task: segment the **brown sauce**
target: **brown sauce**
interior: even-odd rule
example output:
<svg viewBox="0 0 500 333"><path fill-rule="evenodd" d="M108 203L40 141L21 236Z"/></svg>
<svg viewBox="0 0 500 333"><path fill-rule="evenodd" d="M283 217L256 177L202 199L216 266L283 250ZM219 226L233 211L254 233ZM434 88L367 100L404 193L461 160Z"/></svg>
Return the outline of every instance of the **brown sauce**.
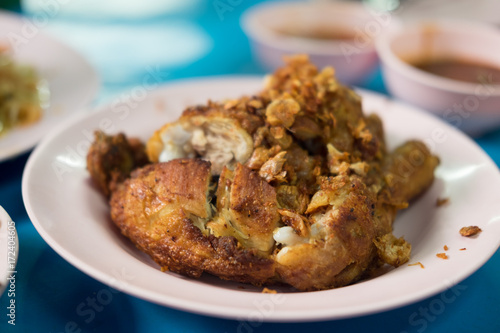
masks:
<svg viewBox="0 0 500 333"><path fill-rule="evenodd" d="M471 83L492 84L500 84L500 68L496 68L492 66L484 64L469 61L450 59L440 59L436 60L426 60L415 62L411 62L413 66L429 73L447 78Z"/></svg>
<svg viewBox="0 0 500 333"><path fill-rule="evenodd" d="M318 27L305 30L295 29L280 29L276 31L284 36L304 38L318 40L331 40L352 41L356 38L355 31L345 28L334 28L330 27L326 28L320 28Z"/></svg>

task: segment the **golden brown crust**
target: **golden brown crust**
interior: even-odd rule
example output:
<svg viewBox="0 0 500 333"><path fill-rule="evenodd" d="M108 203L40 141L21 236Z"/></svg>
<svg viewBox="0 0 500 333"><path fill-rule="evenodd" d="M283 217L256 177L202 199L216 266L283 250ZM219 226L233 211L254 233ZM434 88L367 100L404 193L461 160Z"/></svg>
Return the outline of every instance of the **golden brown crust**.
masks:
<svg viewBox="0 0 500 333"><path fill-rule="evenodd" d="M388 185L389 190L393 199L400 202L407 202L426 190L432 183L434 179L434 171L439 163L439 159L430 153L429 149L422 142L416 141L408 141L403 145L399 146L386 160L384 167L384 179Z"/></svg>
<svg viewBox="0 0 500 333"><path fill-rule="evenodd" d="M101 131L94 132L94 140L89 149L87 156L87 168L94 183L104 195L108 197L114 189L117 184L123 182L135 168L145 165L148 161L145 152L144 144L138 140L134 138L129 139L122 133L112 136L108 136Z"/></svg>
<svg viewBox="0 0 500 333"><path fill-rule="evenodd" d="M251 241L249 246L257 248L264 251L269 251L272 247L274 243L272 235L273 230L278 227L279 217L277 210L276 192L274 188L261 179L257 174L239 163L234 172L233 184L231 189L230 202L230 206L231 218L233 225L237 225L240 231L248 236Z"/></svg>
<svg viewBox="0 0 500 333"><path fill-rule="evenodd" d="M211 234L217 237L226 236L234 236L243 247L256 249L264 255L270 254L274 245L273 230L277 228L280 220L277 208L276 192L274 188L259 177L257 173L238 163L234 171L224 168L219 179L217 191L216 213L212 220L207 223L207 228Z"/></svg>
<svg viewBox="0 0 500 333"><path fill-rule="evenodd" d="M300 290L312 290L333 288L354 282L361 277L360 273L364 271L372 261L376 252L375 246L372 242L376 234L374 227L371 207L374 197L357 176L338 176L325 181L322 186L321 204L311 201L310 210L317 210L326 209L324 213L314 217L322 227L322 233L311 242L288 247L285 251L278 253L276 258L278 263L277 270L279 275L284 281Z"/></svg>
<svg viewBox="0 0 500 333"><path fill-rule="evenodd" d="M195 217L201 218L207 217L206 210L209 180L211 176L209 162L193 159L186 159L150 165L138 170L111 196L111 218L125 236L129 238L143 251L147 252L163 269L195 277L199 277L204 271L226 279L260 284L274 276L274 264L272 260L260 257L252 250L241 249L233 237L217 237L203 235L202 231L195 224Z"/></svg>

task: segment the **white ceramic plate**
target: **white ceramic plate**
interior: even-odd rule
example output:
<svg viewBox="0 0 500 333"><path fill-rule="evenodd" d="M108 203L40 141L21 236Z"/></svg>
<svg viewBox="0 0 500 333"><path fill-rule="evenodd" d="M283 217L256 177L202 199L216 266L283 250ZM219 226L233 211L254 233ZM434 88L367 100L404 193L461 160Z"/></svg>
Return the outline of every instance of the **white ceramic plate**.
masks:
<svg viewBox="0 0 500 333"><path fill-rule="evenodd" d="M424 112L367 92L361 92L364 99L364 109L369 112L376 111L384 120L390 148L410 138L425 140L440 157L442 162L437 172L437 179L429 191L399 216L395 224L395 234L405 236L413 245L412 262L422 262L425 268L404 265L381 276L339 289L316 292L292 292L284 287L279 294L263 294L260 288L224 281L208 276L198 280L161 272L157 266L120 234L110 221L107 203L91 184L85 165L85 154L90 142L87 135L98 128L107 129L108 134L122 131L145 140L165 122L176 119L186 105L205 102L207 98L218 99L250 94L259 90L261 78L246 78L207 79L178 82L143 95L142 101L128 107L123 104L114 104L90 115L80 115L65 123L45 139L31 155L24 172L22 188L24 201L28 214L39 233L62 257L87 274L104 283L137 297L175 308L203 314L242 320L297 321L343 318L369 314L405 305L425 298L442 291L470 275L488 260L498 248L500 240L500 176L497 167L480 148L463 134ZM478 238L465 238L459 235L459 228L473 224L484 229ZM449 197L451 202L448 206L436 208L436 198ZM448 246L448 260L439 259L435 255L443 251L444 244Z"/></svg>
<svg viewBox="0 0 500 333"><path fill-rule="evenodd" d="M45 34L43 30L46 22L38 21L31 23L23 18L0 10L0 45L10 45L12 58L18 63L33 66L38 72L40 77L47 81L50 92L50 103L39 122L32 125L23 127L17 127L0 138L0 161L13 157L28 150L38 143L40 139L62 120L74 113L80 111L81 107L89 103L95 96L99 86L99 81L96 73L83 57L67 46Z"/></svg>
<svg viewBox="0 0 500 333"><path fill-rule="evenodd" d="M6 211L0 205L0 296L9 284L9 279L11 274L15 274L15 270L17 261L19 247L17 233L14 223Z"/></svg>

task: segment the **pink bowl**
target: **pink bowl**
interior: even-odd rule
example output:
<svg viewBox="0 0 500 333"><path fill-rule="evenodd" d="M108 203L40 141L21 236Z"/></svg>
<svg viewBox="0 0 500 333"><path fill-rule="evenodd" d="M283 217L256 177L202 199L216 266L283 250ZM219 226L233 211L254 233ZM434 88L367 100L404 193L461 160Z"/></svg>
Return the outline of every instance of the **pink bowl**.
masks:
<svg viewBox="0 0 500 333"><path fill-rule="evenodd" d="M410 24L395 31L389 32L379 37L376 43L377 50L382 63L382 70L384 79L391 94L400 99L436 114L453 125L472 135L477 135L500 127L500 84L490 84L470 83L449 79L428 73L411 66L407 61L422 59L444 58L463 59L491 65L500 69L500 30L483 24L463 21L427 21Z"/></svg>
<svg viewBox="0 0 500 333"><path fill-rule="evenodd" d="M360 3L344 2L283 2L279 3L265 3L252 7L243 14L241 21L242 28L249 37L254 54L267 70L273 70L283 65L283 56L294 54L308 54L310 58L318 67L333 66L340 81L347 84L359 84L372 72L377 65L378 61L373 39L394 25L396 19L389 14L371 10ZM311 31L333 31L338 30L349 31L354 38L350 41L330 39L309 38L291 34L284 34L280 31L291 30L300 32Z"/></svg>

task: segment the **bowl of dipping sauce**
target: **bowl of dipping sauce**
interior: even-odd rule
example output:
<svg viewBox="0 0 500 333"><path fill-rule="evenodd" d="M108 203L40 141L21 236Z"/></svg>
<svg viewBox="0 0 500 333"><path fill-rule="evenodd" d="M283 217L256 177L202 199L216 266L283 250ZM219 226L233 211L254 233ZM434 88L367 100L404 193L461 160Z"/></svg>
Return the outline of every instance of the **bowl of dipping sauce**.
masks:
<svg viewBox="0 0 500 333"><path fill-rule="evenodd" d="M284 56L295 54L307 54L313 63L320 67L330 66L334 67L337 78L342 82L348 84L360 84L371 74L378 64L378 60L374 44L374 39L397 23L396 19L388 13L374 10L360 3L336 1L328 2L289 2L263 3L252 7L243 14L241 20L242 28L249 38L254 55L267 71L276 69L282 65Z"/></svg>
<svg viewBox="0 0 500 333"><path fill-rule="evenodd" d="M391 94L400 99L432 112L436 114L453 125L472 135L478 135L500 127L500 30L492 26L468 21L429 21L410 24L380 36L376 43L378 53L382 63L382 71L386 85Z"/></svg>

